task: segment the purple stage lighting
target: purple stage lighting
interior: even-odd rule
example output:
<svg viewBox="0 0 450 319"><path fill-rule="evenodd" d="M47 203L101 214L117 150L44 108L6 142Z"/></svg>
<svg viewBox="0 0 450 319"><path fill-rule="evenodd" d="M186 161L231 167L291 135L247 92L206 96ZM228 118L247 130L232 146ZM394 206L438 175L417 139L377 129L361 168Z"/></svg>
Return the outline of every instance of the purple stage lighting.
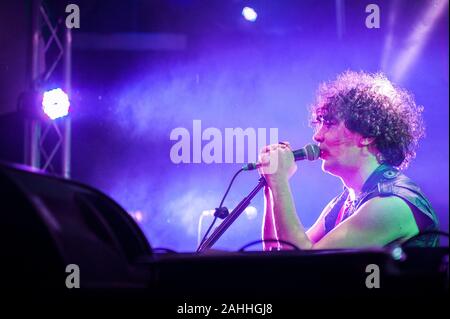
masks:
<svg viewBox="0 0 450 319"><path fill-rule="evenodd" d="M63 117L67 115L69 110L70 102L67 94L61 89L57 88L49 91L44 92L42 101L42 105L44 113L48 115L49 118L53 120L57 118Z"/></svg>
<svg viewBox="0 0 450 319"><path fill-rule="evenodd" d="M245 19L249 21L254 22L257 18L257 14L255 10L253 8L249 7L244 7L242 11L242 14Z"/></svg>

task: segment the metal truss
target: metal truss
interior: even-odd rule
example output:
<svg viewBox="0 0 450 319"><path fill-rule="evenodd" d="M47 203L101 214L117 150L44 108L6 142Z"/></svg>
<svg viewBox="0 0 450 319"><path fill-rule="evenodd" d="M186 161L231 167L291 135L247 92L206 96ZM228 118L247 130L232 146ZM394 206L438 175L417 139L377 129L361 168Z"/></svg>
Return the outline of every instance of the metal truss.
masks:
<svg viewBox="0 0 450 319"><path fill-rule="evenodd" d="M32 0L32 28L31 85L31 90L35 92L42 92L48 85L54 76L59 75L59 80L64 82L60 85L70 98L71 94L71 30L65 26L63 16L51 17L45 5L45 1L39 0ZM25 164L53 174L62 176L66 178L70 178L71 150L71 124L70 115L60 119L47 121L35 118L27 121L25 125L25 141L24 158Z"/></svg>

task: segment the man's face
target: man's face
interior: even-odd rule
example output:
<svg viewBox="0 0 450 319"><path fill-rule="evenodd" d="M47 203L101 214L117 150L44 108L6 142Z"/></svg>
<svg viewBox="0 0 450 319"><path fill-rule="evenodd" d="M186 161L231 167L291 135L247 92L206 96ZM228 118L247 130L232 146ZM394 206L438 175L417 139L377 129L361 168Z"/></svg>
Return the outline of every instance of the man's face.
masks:
<svg viewBox="0 0 450 319"><path fill-rule="evenodd" d="M344 176L349 170L353 170L361 165L361 147L359 147L359 142L361 138L360 134L352 132L346 128L343 122L339 122L335 124L328 124L323 122L318 124L313 138L319 145L321 150L322 170L336 176Z"/></svg>

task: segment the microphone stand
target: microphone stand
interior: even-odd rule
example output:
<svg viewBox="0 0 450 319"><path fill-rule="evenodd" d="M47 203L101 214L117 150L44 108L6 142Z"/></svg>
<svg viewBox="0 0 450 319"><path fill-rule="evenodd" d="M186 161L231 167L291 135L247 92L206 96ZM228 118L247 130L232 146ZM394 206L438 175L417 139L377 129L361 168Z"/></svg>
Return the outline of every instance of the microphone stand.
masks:
<svg viewBox="0 0 450 319"><path fill-rule="evenodd" d="M264 177L260 177L257 185L235 208L223 221L205 241L198 247L197 252L203 252L208 249L211 248L214 244L223 234L240 215L250 203L254 196L266 185L266 181Z"/></svg>

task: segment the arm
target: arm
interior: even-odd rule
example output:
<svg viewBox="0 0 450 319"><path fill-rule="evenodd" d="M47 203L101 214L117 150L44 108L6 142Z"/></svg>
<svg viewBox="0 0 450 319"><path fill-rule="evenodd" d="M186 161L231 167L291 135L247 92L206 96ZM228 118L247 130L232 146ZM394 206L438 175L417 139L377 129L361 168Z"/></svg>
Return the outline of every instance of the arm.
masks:
<svg viewBox="0 0 450 319"><path fill-rule="evenodd" d="M265 189L265 211L262 234L263 239L275 238L281 240L288 241L303 249L311 248L312 243L307 236L304 228L297 215L288 180L296 172L296 167L291 149L286 145L278 144L268 146L261 152L260 162L268 164L260 168L260 173L266 178L267 186ZM263 245L264 250L268 250L272 247L276 247L277 245L268 243Z"/></svg>
<svg viewBox="0 0 450 319"><path fill-rule="evenodd" d="M319 218L313 226L305 233L303 226L298 218L293 205L292 198L286 200L283 196L278 196L274 195L274 201L280 201L279 205L273 204L276 227L278 238L291 242L302 249L322 249L345 248L377 247L381 247L392 241L402 237L406 239L415 235L419 232L415 219L410 207L401 199L397 197L377 197L370 200L361 207L351 216L332 230L328 234L324 234L323 224L325 215L330 209L329 204L324 210Z"/></svg>
<svg viewBox="0 0 450 319"><path fill-rule="evenodd" d="M307 235L304 227L298 217L288 180L277 183L276 186L272 183L270 190L272 194L272 204L275 229L279 239L287 241L294 244L301 249L309 249L313 244ZM282 248L289 248L285 246L281 245Z"/></svg>
<svg viewBox="0 0 450 319"><path fill-rule="evenodd" d="M273 206L274 205L272 193L269 187L265 187L264 192L265 205L264 209L265 213L263 221L262 234L262 239L284 239L279 237L276 230L274 217ZM316 221L306 232L307 237L309 238L312 243L318 242L321 238L325 236L325 232L324 219L329 212L332 206L330 202L322 211L319 217ZM275 243L263 243L263 251L271 250L272 246L275 250L279 246ZM281 243L279 247L284 247Z"/></svg>
<svg viewBox="0 0 450 319"><path fill-rule="evenodd" d="M275 226L273 212L273 203L272 194L269 187L265 186L264 189L264 212L262 232L263 248L264 251L269 251L273 249L278 249L278 244L274 242L264 242L264 240L273 239L278 239Z"/></svg>
<svg viewBox="0 0 450 319"><path fill-rule="evenodd" d="M328 203L326 207L325 207L316 221L306 232L307 235L313 244L317 242L326 235L325 230L325 217L330 211L333 206L334 199Z"/></svg>
<svg viewBox="0 0 450 319"><path fill-rule="evenodd" d="M354 214L325 235L323 229L323 218L329 207L325 208L320 218L307 233L297 215L288 180L296 170L292 168L295 163L292 158L292 151L275 146L266 151L266 156L271 156L275 152L278 157L278 169L270 172L260 171L262 175L266 177L272 196L271 201L266 197L266 214L265 219L268 231L276 234L278 239L289 241L302 249L321 249L382 246L401 237L408 238L414 236L419 231L410 207L401 199L397 197L377 197L370 200L360 207Z"/></svg>
<svg viewBox="0 0 450 319"><path fill-rule="evenodd" d="M410 208L402 199L393 196L391 197L375 197L364 204L351 216L327 234L311 247L315 249L376 247L380 247L385 245L392 241L402 237L407 238L411 237L418 233L419 231L412 212Z"/></svg>

